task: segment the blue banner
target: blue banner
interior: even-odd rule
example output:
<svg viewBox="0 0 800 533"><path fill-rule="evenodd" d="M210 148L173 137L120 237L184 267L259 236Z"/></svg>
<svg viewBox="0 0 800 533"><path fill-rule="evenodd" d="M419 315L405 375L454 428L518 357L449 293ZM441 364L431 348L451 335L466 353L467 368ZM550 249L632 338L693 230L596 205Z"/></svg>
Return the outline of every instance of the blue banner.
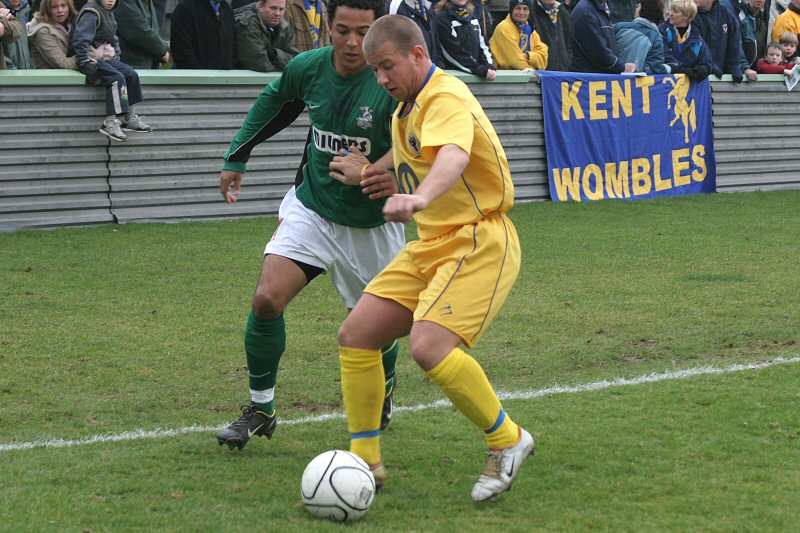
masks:
<svg viewBox="0 0 800 533"><path fill-rule="evenodd" d="M716 165L714 152L710 89L709 81L692 82L684 75L641 76L567 73L537 71L541 79L544 107L545 136L551 198L555 201L585 201L605 199L636 199L699 193L710 193L716 191Z"/></svg>

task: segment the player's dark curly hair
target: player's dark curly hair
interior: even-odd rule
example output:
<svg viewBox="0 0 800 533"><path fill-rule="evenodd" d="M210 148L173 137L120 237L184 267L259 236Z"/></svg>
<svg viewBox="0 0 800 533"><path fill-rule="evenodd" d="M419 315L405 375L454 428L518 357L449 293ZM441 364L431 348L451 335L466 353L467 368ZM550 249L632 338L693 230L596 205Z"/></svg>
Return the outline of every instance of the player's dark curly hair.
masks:
<svg viewBox="0 0 800 533"><path fill-rule="evenodd" d="M387 13L385 0L328 0L327 9L329 24L332 25L336 14L336 11L339 6L343 6L356 9L369 10L373 10L375 20Z"/></svg>

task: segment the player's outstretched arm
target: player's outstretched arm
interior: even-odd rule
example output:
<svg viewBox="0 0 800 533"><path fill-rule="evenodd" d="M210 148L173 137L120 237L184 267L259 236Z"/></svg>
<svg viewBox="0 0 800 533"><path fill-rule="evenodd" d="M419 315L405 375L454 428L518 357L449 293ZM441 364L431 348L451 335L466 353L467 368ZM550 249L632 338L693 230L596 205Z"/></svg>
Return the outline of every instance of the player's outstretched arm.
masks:
<svg viewBox="0 0 800 533"><path fill-rule="evenodd" d="M227 170L223 170L220 175L220 191L227 203L229 204L237 202L241 189L241 185L244 175L243 173Z"/></svg>

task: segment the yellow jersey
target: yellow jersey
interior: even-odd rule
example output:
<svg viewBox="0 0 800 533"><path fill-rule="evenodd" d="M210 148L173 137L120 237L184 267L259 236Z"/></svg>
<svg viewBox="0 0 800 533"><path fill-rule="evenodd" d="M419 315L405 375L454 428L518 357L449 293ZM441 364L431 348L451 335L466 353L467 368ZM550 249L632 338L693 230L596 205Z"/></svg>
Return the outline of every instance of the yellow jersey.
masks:
<svg viewBox="0 0 800 533"><path fill-rule="evenodd" d="M415 101L401 103L392 119L392 135L394 163L401 193L412 194L428 174L440 147L449 144L457 145L469 154L470 160L461 177L450 190L435 200L425 209L414 214L421 239L428 239L444 234L466 224L474 223L493 214L510 210L514 201L514 188L505 153L494 129L477 100L466 85L455 77L434 66Z"/></svg>

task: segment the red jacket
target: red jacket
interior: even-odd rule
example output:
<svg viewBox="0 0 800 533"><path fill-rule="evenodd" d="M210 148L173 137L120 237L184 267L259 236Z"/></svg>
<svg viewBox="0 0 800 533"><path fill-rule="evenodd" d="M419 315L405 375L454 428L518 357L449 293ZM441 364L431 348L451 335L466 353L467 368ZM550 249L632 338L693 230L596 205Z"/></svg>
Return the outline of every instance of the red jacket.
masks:
<svg viewBox="0 0 800 533"><path fill-rule="evenodd" d="M763 58L758 61L757 66L757 72L761 74L784 74L784 70L791 70L795 66L794 64L784 63L777 65L770 64L766 62Z"/></svg>

